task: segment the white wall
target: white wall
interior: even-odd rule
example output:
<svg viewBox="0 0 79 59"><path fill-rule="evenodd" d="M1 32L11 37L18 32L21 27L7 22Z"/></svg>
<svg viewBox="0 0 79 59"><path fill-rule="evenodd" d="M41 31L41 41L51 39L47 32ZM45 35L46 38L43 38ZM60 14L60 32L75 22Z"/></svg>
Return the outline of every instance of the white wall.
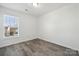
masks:
<svg viewBox="0 0 79 59"><path fill-rule="evenodd" d="M24 13L16 11L6 8L0 6L0 47L6 46L12 44L14 44L20 42L25 41L36 38L36 18L31 16L32 15L28 15ZM12 15L17 17L19 21L19 37L18 37L4 38L3 35L3 16L6 15Z"/></svg>
<svg viewBox="0 0 79 59"><path fill-rule="evenodd" d="M74 49L78 49L79 51L79 4L74 5L76 4L65 6L61 8L49 13L42 16L38 18L38 24L39 22L38 26L39 24L38 33L38 37L46 40L50 42L51 42L62 45L63 46L64 46Z"/></svg>
<svg viewBox="0 0 79 59"><path fill-rule="evenodd" d="M30 40L38 37L39 38L46 40L53 43L60 44L60 45L68 47L74 49L78 49L79 51L79 45L78 47L79 43L79 35L78 37L79 33L79 5L75 4L77 5L72 5L63 7L54 11L49 13L37 18L33 17L30 15L28 15L24 13L17 11L12 10L7 8L1 7L0 8L0 47L6 46L12 44L13 44L24 41ZM6 14L15 16L19 18L19 29L20 33L19 37L5 38L3 38L3 15L7 15Z"/></svg>

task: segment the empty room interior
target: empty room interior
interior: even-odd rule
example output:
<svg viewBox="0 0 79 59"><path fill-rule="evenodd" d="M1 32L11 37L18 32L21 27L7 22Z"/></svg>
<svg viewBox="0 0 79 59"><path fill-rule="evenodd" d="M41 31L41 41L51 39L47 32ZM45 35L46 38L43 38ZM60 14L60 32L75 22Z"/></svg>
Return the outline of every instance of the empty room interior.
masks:
<svg viewBox="0 0 79 59"><path fill-rule="evenodd" d="M79 56L79 3L0 3L0 56Z"/></svg>

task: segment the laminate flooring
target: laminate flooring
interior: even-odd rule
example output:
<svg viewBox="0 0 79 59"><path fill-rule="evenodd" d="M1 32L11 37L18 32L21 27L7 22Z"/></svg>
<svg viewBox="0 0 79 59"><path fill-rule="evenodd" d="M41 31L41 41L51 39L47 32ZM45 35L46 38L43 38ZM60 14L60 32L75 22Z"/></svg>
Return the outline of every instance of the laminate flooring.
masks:
<svg viewBox="0 0 79 59"><path fill-rule="evenodd" d="M78 56L79 54L77 50L75 50L61 46L53 43L51 43L47 41L40 39L36 38L38 39L35 39L24 42L12 45L6 47L0 48L0 56Z"/></svg>

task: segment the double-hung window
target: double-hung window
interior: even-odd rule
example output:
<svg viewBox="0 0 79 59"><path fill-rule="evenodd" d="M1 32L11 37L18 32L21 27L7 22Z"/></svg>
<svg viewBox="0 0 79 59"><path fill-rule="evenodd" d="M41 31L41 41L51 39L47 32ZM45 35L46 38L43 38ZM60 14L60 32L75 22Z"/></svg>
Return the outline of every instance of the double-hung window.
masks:
<svg viewBox="0 0 79 59"><path fill-rule="evenodd" d="M17 20L15 16L5 15L4 16L4 35L5 37L16 36L19 34L18 31L18 24Z"/></svg>

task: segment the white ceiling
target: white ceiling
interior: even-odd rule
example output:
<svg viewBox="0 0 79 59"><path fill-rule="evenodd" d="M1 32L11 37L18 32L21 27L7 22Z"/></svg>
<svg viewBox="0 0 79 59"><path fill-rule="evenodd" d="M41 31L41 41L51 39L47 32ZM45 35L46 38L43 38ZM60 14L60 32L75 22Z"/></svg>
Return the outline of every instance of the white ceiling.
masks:
<svg viewBox="0 0 79 59"><path fill-rule="evenodd" d="M32 3L0 3L0 5L4 6L5 7L13 9L19 11L24 12L31 15L36 16L40 16L46 13L53 11L66 5L69 5L66 3L39 3L38 7L33 7ZM27 11L24 10L27 9Z"/></svg>

